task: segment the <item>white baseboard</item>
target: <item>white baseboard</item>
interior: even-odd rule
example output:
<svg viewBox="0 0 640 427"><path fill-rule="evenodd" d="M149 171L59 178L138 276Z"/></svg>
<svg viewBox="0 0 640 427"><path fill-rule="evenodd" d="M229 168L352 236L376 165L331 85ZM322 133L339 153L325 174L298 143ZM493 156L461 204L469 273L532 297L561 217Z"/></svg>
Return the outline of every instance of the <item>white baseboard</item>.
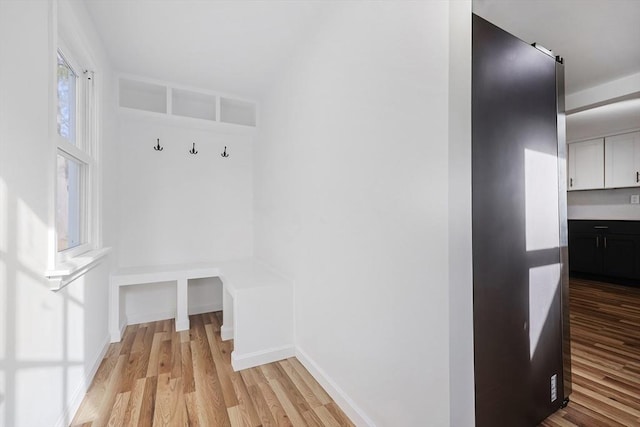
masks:
<svg viewBox="0 0 640 427"><path fill-rule="evenodd" d="M119 329L114 330L110 330L110 342L113 343L120 342L123 335L128 322L125 320L124 322L119 325Z"/></svg>
<svg viewBox="0 0 640 427"><path fill-rule="evenodd" d="M231 361L234 371L237 371L250 368L261 365L274 362L295 356L296 352L295 347L292 345L280 347L241 355L238 355L235 349L231 354Z"/></svg>
<svg viewBox="0 0 640 427"><path fill-rule="evenodd" d="M246 369L265 364L274 362L295 356L345 413L355 425L362 426L375 427L375 424L355 402L339 387L335 381L328 376L306 352L299 347L290 345L242 355L237 355L235 350L231 355L231 360L234 371ZM63 427L69 425L80 405L108 349L110 342L110 337L108 334L103 341L102 349L94 360L91 369L85 376L83 383L77 387L70 402L56 423L55 427ZM204 310L193 314L203 313L220 310L209 306L202 306L193 310ZM230 327L225 330L231 332L231 340L233 337L233 331ZM221 333L225 332L224 325ZM144 323L148 321L140 321Z"/></svg>
<svg viewBox="0 0 640 427"><path fill-rule="evenodd" d="M212 312L222 311L223 309L222 300L220 302L202 305L188 308L188 314L193 315Z"/></svg>
<svg viewBox="0 0 640 427"><path fill-rule="evenodd" d="M91 366L91 369L85 375L83 380L73 393L70 402L65 407L63 412L56 423L54 427L65 427L70 425L72 420L81 404L90 385L110 345L110 337L108 334L103 341L102 349L98 353Z"/></svg>
<svg viewBox="0 0 640 427"><path fill-rule="evenodd" d="M296 357L309 372L344 412L356 426L362 426L375 427L375 424L355 402L338 386L336 382L332 379L309 357L307 353L297 346L296 349Z"/></svg>
<svg viewBox="0 0 640 427"><path fill-rule="evenodd" d="M127 315L127 321L125 326L158 321L172 319L176 316L176 311L165 311L163 312L138 313Z"/></svg>
<svg viewBox="0 0 640 427"><path fill-rule="evenodd" d="M234 332L232 327L228 327L222 324L221 329L221 339L224 341L230 340L234 338L233 332L234 334Z"/></svg>
<svg viewBox="0 0 640 427"><path fill-rule="evenodd" d="M128 322L126 319L125 322L120 325L120 341L124 333L124 332L128 323Z"/></svg>
<svg viewBox="0 0 640 427"><path fill-rule="evenodd" d="M127 316L127 325L130 325L157 321L170 319L174 319L176 316L175 310L170 311L134 314ZM222 302L209 304L193 307L188 307L188 314L191 315L213 312L222 310Z"/></svg>

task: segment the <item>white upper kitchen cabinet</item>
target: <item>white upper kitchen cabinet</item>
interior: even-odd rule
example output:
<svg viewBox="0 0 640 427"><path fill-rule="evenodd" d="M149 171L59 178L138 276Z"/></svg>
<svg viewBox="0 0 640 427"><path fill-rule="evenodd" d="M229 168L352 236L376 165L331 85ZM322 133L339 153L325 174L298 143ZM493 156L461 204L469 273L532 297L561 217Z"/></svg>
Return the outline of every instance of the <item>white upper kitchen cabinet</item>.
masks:
<svg viewBox="0 0 640 427"><path fill-rule="evenodd" d="M635 132L608 137L605 140L605 188L634 187L640 186L640 132Z"/></svg>
<svg viewBox="0 0 640 427"><path fill-rule="evenodd" d="M570 143L568 157L568 191L578 190L599 189L604 188L604 138L599 138L592 140Z"/></svg>

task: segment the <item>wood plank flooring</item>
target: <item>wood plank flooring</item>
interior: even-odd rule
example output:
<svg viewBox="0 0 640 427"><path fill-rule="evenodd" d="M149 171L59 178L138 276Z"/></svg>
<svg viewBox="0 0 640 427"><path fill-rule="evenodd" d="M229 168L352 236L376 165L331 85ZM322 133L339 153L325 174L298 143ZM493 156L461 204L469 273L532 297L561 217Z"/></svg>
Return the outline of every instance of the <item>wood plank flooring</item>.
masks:
<svg viewBox="0 0 640 427"><path fill-rule="evenodd" d="M545 420L541 425L547 427L595 427L640 426L640 288L635 288L576 279L570 279L571 336L573 387L569 405Z"/></svg>
<svg viewBox="0 0 640 427"><path fill-rule="evenodd" d="M73 421L72 426L252 426L353 426L351 422L298 361L294 358L234 373L230 364L231 343L220 340L221 312L191 316L191 331L175 332L173 320L128 326L121 342L111 345ZM555 413L540 425L546 427L595 427L640 426L640 289L583 280L572 279L570 284L573 390L568 407Z"/></svg>
<svg viewBox="0 0 640 427"><path fill-rule="evenodd" d="M220 339L221 312L190 316L190 331L175 332L173 320L128 326L120 343L111 344L82 403L72 422L71 426L201 426L206 427L265 426L354 426L351 422L297 359L293 358L234 373L230 361L233 342Z"/></svg>

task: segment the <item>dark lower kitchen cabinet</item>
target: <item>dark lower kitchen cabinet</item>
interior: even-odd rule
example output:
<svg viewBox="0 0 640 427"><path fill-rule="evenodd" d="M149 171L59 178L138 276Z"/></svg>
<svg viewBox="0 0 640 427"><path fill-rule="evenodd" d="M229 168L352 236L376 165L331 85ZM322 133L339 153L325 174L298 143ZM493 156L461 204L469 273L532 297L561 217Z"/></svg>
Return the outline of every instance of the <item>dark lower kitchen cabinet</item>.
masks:
<svg viewBox="0 0 640 427"><path fill-rule="evenodd" d="M603 245L603 272L608 275L615 277L630 278L636 278L640 279L640 270L637 262L640 245L640 241L638 236L627 236L605 235Z"/></svg>
<svg viewBox="0 0 640 427"><path fill-rule="evenodd" d="M582 274L630 280L640 280L640 221L606 221L584 220L569 220L569 266L572 274Z"/></svg>
<svg viewBox="0 0 640 427"><path fill-rule="evenodd" d="M602 273L602 259L601 252L599 248L600 235L595 233L573 233L570 231L569 243L570 271L594 274L598 274Z"/></svg>

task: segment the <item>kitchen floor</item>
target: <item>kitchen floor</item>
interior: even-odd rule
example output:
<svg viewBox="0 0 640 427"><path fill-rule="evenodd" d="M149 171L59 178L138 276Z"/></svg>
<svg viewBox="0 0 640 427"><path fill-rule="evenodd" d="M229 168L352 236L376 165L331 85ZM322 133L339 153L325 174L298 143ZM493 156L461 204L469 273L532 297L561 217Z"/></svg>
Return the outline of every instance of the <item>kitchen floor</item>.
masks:
<svg viewBox="0 0 640 427"><path fill-rule="evenodd" d="M589 427L640 426L640 288L576 279L570 279L571 352L573 392L570 396L570 402L567 407L558 411L544 421L541 425L547 427L569 427L574 426Z"/></svg>

